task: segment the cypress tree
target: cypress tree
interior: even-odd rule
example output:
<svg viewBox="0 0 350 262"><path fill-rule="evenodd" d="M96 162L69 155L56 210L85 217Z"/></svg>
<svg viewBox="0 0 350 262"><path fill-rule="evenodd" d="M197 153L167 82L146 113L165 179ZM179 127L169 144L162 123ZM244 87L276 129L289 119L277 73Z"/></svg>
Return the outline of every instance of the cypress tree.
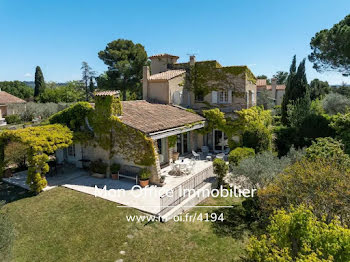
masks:
<svg viewBox="0 0 350 262"><path fill-rule="evenodd" d="M43 74L40 67L38 66L36 67L35 76L35 82L34 97L36 100L39 96L39 95L43 93L46 87Z"/></svg>
<svg viewBox="0 0 350 262"><path fill-rule="evenodd" d="M281 120L283 124L288 125L288 116L287 112L288 104L296 101L300 98L302 98L306 95L308 86L306 77L305 68L305 58L299 65L297 70L296 67L296 56L294 56L290 69L289 75L287 79L286 90L283 99L281 107L282 118Z"/></svg>

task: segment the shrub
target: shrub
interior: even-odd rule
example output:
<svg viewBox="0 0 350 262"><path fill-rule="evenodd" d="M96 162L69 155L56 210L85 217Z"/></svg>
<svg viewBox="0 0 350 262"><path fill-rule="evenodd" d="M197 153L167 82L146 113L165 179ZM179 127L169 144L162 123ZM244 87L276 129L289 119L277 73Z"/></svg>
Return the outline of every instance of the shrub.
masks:
<svg viewBox="0 0 350 262"><path fill-rule="evenodd" d="M0 261L11 261L12 245L14 237L14 231L13 226L6 214L2 213L1 214L1 209L4 203L0 201Z"/></svg>
<svg viewBox="0 0 350 262"><path fill-rule="evenodd" d="M49 118L49 122L52 124L58 123L63 124L67 126L72 130L80 130L80 126L84 126L85 122L85 118L93 111L92 106L87 102L79 102L75 104L74 104L63 110L53 115Z"/></svg>
<svg viewBox="0 0 350 262"><path fill-rule="evenodd" d="M350 157L346 154L344 152L344 145L340 142L330 137L325 137L327 138L317 138L315 143L315 140L310 147L306 149L306 157L311 160L315 160L318 158L328 159L332 159L342 165L348 167L350 167Z"/></svg>
<svg viewBox="0 0 350 262"><path fill-rule="evenodd" d="M142 180L148 180L151 176L151 171L149 169L145 168L143 169L142 169L139 175L139 179Z"/></svg>
<svg viewBox="0 0 350 262"><path fill-rule="evenodd" d="M290 160L286 157L280 159L272 154L271 152L266 151L255 156L249 157L244 159L240 161L238 165L232 168L232 173L231 178L234 179L235 177L242 176L246 177L248 180L248 187L255 188L260 188L264 187L270 183L276 176L278 174L283 171L284 168L290 164Z"/></svg>
<svg viewBox="0 0 350 262"><path fill-rule="evenodd" d="M255 153L254 149L250 148L243 147L237 147L229 153L228 159L231 166L236 166L241 160L250 156L254 156L255 154Z"/></svg>
<svg viewBox="0 0 350 262"><path fill-rule="evenodd" d="M349 133L350 127L350 113L348 113L343 115L339 114L335 116L333 116L332 121L330 125L335 131L336 133L336 137L341 140L345 147L345 152L350 155L350 131Z"/></svg>
<svg viewBox="0 0 350 262"><path fill-rule="evenodd" d="M5 120L7 123L8 124L16 124L21 122L21 117L19 115L13 114L15 115L11 115L5 116Z"/></svg>
<svg viewBox="0 0 350 262"><path fill-rule="evenodd" d="M100 159L96 161L92 161L90 165L90 168L92 172L102 174L106 174L107 170L107 166L109 166Z"/></svg>
<svg viewBox="0 0 350 262"><path fill-rule="evenodd" d="M271 214L274 210L282 208L288 209L290 205L296 206L303 204L312 206L314 214L321 219L325 214L327 223L337 215L342 222L349 222L350 200L350 171L331 159L327 159L316 158L314 161L306 158L295 163L291 166L285 169L283 173L277 176L275 180L265 188L258 191L258 194L262 209Z"/></svg>
<svg viewBox="0 0 350 262"><path fill-rule="evenodd" d="M120 164L114 163L113 163L110 168L112 174L117 174L119 172L120 168Z"/></svg>
<svg viewBox="0 0 350 262"><path fill-rule="evenodd" d="M258 126L254 126L250 129L246 130L243 134L242 139L242 143L243 147L253 148L257 154L258 153L271 149L272 139L272 134L269 128L266 127L261 125L256 125Z"/></svg>
<svg viewBox="0 0 350 262"><path fill-rule="evenodd" d="M323 115L314 114L312 113L307 116L302 122L297 134L300 139L298 140L303 142L298 145L301 147L310 145L311 142L316 138L321 137L325 137L334 136L335 134L334 130L330 127L331 119L328 115L323 114Z"/></svg>
<svg viewBox="0 0 350 262"><path fill-rule="evenodd" d="M296 127L296 128L300 127L301 124L310 113L311 100L310 99L309 93L307 92L303 97L299 98L295 101L291 101L291 103L287 105L287 115L288 123L289 123L291 127Z"/></svg>
<svg viewBox="0 0 350 262"><path fill-rule="evenodd" d="M228 171L228 167L225 162L224 160L216 158L213 162L214 173L216 174L218 182L218 185L222 185L223 184L223 180L226 175Z"/></svg>
<svg viewBox="0 0 350 262"><path fill-rule="evenodd" d="M35 118L40 117L43 119L45 119L69 106L69 104L63 103L57 103L59 104L53 103L38 103L30 102L26 104L26 109L23 113L22 111L21 117L23 121L32 121L34 117Z"/></svg>
<svg viewBox="0 0 350 262"><path fill-rule="evenodd" d="M292 146L297 144L297 140L296 133L297 132L296 128L289 127L283 126L278 126L274 128L275 138L275 146L279 157L285 156L289 151Z"/></svg>
<svg viewBox="0 0 350 262"><path fill-rule="evenodd" d="M5 162L9 165L14 165L20 168L20 169L26 167L27 151L29 149L28 146L22 143L18 142L10 142L6 145L5 150Z"/></svg>
<svg viewBox="0 0 350 262"><path fill-rule="evenodd" d="M177 136L175 135L171 136L169 136L168 139L168 147L171 148L175 147L175 146L177 142Z"/></svg>
<svg viewBox="0 0 350 262"><path fill-rule="evenodd" d="M326 224L322 221L318 220L311 211L303 206L294 209L293 207L289 213L284 210L278 211L271 219L271 223L267 229L267 234L262 235L259 239L255 237L251 237L247 247L248 255L248 261L350 261L350 230L341 226L337 220L330 224Z"/></svg>
<svg viewBox="0 0 350 262"><path fill-rule="evenodd" d="M339 113L344 114L347 110L348 107L350 107L350 99L340 94L335 93L331 93L327 95L326 95L323 101L323 107L326 113L332 115Z"/></svg>
<svg viewBox="0 0 350 262"><path fill-rule="evenodd" d="M314 113L310 113L304 118L299 127L286 127L282 126L276 127L274 131L276 136L275 143L276 148L279 156L283 156L287 154L287 153L293 145L297 148L301 148L305 147L310 146L313 140L319 137L323 137L334 136L335 134L334 130L330 127L331 119L328 115L318 115Z"/></svg>

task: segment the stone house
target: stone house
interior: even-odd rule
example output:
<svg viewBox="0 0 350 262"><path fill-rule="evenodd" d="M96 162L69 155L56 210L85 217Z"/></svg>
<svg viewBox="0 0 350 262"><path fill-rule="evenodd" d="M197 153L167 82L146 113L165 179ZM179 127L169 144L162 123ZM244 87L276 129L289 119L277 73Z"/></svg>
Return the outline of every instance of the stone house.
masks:
<svg viewBox="0 0 350 262"><path fill-rule="evenodd" d="M204 127L205 119L199 115L187 111L175 105L151 103L144 100L126 101L119 101L119 91L103 91L95 94L95 97L106 97L113 96L117 98L117 103L121 103L122 113L117 117L129 130L123 140L117 133L116 139L112 150L117 153L110 157L109 152L95 143L76 143L65 149L56 151L56 155L58 163L63 162L71 163L78 167L83 167L84 160L94 161L101 159L105 162L109 160L112 163L119 163L125 168L136 170L145 167L141 164L135 163L135 157L144 153L142 148L137 140L140 137L139 132L152 142L156 153L155 163L150 167L152 173L151 182L157 184L160 178L160 171L162 167L168 165L172 157L173 149L169 145L169 137L176 136L182 138L175 144L182 154L186 154L197 148L197 134L193 131ZM87 123L87 127L93 131L91 124ZM98 106L95 103L95 112ZM112 133L118 130L111 130Z"/></svg>
<svg viewBox="0 0 350 262"><path fill-rule="evenodd" d="M257 79L256 86L257 84L257 89L258 97L263 90L267 90L269 95L269 96L275 105L281 105L282 101L283 101L283 97L285 93L286 86L284 85L278 85L277 83L277 79L273 78L271 80L271 85L268 85L266 79Z"/></svg>
<svg viewBox="0 0 350 262"><path fill-rule="evenodd" d="M217 60L196 62L195 57L191 55L189 63L177 63L178 56L167 54L158 54L150 57L151 63L151 67L145 66L143 72L143 99L147 101L167 104L178 105L183 107L192 109L199 113L203 110L207 109L218 108L228 117L235 118L235 111L251 107L256 105L257 95L256 78L247 66L221 66ZM201 146L205 145L215 152L228 151L227 137L221 130L213 130L212 132L199 138L197 144Z"/></svg>
<svg viewBox="0 0 350 262"><path fill-rule="evenodd" d="M0 91L0 125L6 125L6 123L3 117L10 115L17 114L24 111L26 107L26 101L23 100L4 91Z"/></svg>

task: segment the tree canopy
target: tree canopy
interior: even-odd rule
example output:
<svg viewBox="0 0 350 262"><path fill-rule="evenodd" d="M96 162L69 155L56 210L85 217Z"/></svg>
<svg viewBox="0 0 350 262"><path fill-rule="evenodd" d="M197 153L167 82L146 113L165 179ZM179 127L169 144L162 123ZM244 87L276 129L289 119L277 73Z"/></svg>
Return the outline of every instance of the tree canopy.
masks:
<svg viewBox="0 0 350 262"><path fill-rule="evenodd" d="M89 99L90 94L91 95L90 85L93 80L92 80L95 75L96 74L88 64L87 62L83 61L82 64L81 68L82 72L82 81L84 82L86 101L90 100Z"/></svg>
<svg viewBox="0 0 350 262"><path fill-rule="evenodd" d="M316 33L314 37L312 37L310 44L312 51L309 56L309 60L313 63L313 67L318 71L331 70L336 70L345 74L350 74L350 15L347 15L345 18L331 28L322 30Z"/></svg>
<svg viewBox="0 0 350 262"><path fill-rule="evenodd" d="M288 72L281 71L277 71L279 72L275 72L277 73L273 75L274 76L272 77L277 79L277 84L282 85L282 84L286 84L286 83L288 76Z"/></svg>
<svg viewBox="0 0 350 262"><path fill-rule="evenodd" d="M126 101L127 91L131 91L135 93L141 98L141 83L143 66L147 63L147 54L144 48L141 44L134 44L131 40L119 39L107 44L106 48L98 53L99 58L109 67L105 74L101 75L97 80L99 89L117 89L122 90L123 98Z"/></svg>
<svg viewBox="0 0 350 262"><path fill-rule="evenodd" d="M314 99L322 98L327 94L330 92L330 87L327 81L322 81L318 79L315 79L311 81L310 86L310 96L311 100L316 100Z"/></svg>
<svg viewBox="0 0 350 262"><path fill-rule="evenodd" d="M4 82L0 82L0 88L1 90L13 95L22 99L28 99L33 96L34 92L34 90L26 84L24 82L16 81L2 81Z"/></svg>

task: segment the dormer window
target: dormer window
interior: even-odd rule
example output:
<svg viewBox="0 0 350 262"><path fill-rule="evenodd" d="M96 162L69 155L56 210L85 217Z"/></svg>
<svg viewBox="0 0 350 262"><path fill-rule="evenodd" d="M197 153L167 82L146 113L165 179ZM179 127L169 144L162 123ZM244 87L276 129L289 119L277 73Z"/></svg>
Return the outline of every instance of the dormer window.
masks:
<svg viewBox="0 0 350 262"><path fill-rule="evenodd" d="M219 93L218 100L219 103L228 103L229 99L228 98L228 91L226 90L222 91L217 92Z"/></svg>

